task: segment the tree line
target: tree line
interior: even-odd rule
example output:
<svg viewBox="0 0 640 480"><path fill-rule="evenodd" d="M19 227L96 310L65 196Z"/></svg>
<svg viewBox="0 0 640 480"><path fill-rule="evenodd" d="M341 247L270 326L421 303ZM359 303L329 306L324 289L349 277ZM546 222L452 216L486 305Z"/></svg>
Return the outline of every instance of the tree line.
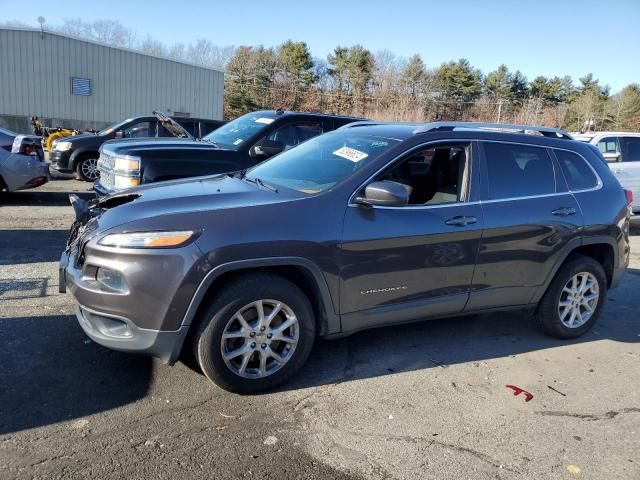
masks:
<svg viewBox="0 0 640 480"><path fill-rule="evenodd" d="M374 53L360 45L338 46L325 58L314 58L305 42L289 40L276 47L252 46L219 46L207 39L200 39L193 43L168 45L149 36L141 38L132 30L115 21L108 20L86 21L72 17L49 29L75 36L225 70L225 118L232 118L255 109L284 109L329 112L383 120L406 121L458 120L534 124L565 128L569 130L625 130L640 131L640 84L633 83L614 94L590 73L575 81L569 76L537 76L530 81L520 70L512 71L505 65L485 74L464 58L429 67L418 53L406 59L386 50ZM11 25L26 26L18 22L7 22Z"/></svg>
<svg viewBox="0 0 640 480"><path fill-rule="evenodd" d="M287 41L275 48L241 46L236 49L226 65L225 110L227 116L232 117L259 108L297 109L338 113L384 120L407 121L463 120L508 123L538 124L575 130L640 130L640 85L632 83L614 95L590 73L578 79L577 85L570 76L536 77L530 81L518 70L512 71L504 64L485 75L465 58L429 68L418 53L405 60L386 50L374 53L359 45L346 47L338 46L326 59L313 58L305 42Z"/></svg>

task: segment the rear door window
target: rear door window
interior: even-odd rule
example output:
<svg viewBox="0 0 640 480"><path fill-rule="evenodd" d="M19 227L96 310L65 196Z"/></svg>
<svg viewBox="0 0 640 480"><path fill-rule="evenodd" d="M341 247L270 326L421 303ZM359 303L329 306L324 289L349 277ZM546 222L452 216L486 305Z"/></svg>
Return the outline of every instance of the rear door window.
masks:
<svg viewBox="0 0 640 480"><path fill-rule="evenodd" d="M483 142L486 161L487 187L487 199L495 200L535 196L555 193L555 175L552 161L545 148L505 143Z"/></svg>
<svg viewBox="0 0 640 480"><path fill-rule="evenodd" d="M591 168L582 157L572 152L564 150L554 150L566 179L570 190L575 191L584 190L596 187L598 183L598 179Z"/></svg>
<svg viewBox="0 0 640 480"><path fill-rule="evenodd" d="M621 140L623 144L623 162L640 162L640 137L623 137Z"/></svg>

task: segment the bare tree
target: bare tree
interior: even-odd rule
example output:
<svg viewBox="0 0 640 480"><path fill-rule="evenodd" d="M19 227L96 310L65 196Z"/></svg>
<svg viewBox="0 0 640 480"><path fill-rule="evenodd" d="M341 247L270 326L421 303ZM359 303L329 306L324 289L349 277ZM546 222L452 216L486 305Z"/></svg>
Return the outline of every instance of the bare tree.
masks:
<svg viewBox="0 0 640 480"><path fill-rule="evenodd" d="M161 42L148 36L138 44L138 49L144 53L157 56L169 56L167 50L166 46Z"/></svg>

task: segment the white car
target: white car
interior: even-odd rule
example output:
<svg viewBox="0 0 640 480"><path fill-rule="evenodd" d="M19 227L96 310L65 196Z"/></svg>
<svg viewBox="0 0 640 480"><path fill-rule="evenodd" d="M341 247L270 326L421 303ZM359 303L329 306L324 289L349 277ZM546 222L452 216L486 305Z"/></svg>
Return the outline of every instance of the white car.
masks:
<svg viewBox="0 0 640 480"><path fill-rule="evenodd" d="M37 187L47 182L49 177L49 167L44 161L44 155L40 137L29 135L19 135L5 129L0 129L0 191L13 191Z"/></svg>
<svg viewBox="0 0 640 480"><path fill-rule="evenodd" d="M626 132L594 132L590 133L578 133L572 134L573 138L577 140L589 143L598 147L616 177L624 188L632 191L634 199L632 207L635 221L640 219L640 133Z"/></svg>

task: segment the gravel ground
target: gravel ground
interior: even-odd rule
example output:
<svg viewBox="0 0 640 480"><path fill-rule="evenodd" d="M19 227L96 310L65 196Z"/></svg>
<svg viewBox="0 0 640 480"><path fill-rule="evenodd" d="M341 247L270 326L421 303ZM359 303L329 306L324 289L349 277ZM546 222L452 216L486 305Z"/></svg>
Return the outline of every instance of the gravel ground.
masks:
<svg viewBox="0 0 640 480"><path fill-rule="evenodd" d="M88 340L72 315L72 297L57 293L57 263L73 215L66 198L69 192L87 192L88 184L71 180L55 180L39 189L0 196L0 433L0 478L226 478L537 479L541 478L640 479L640 321L639 317L640 257L636 252L621 287L611 292L602 320L587 336L575 341L558 341L541 336L528 316L514 313L474 316L364 332L345 339L318 343L301 375L277 392L246 397L225 393L182 363L170 368L152 359L109 351ZM505 387L511 383L534 394L529 403ZM640 251L640 236L632 238L634 252Z"/></svg>

